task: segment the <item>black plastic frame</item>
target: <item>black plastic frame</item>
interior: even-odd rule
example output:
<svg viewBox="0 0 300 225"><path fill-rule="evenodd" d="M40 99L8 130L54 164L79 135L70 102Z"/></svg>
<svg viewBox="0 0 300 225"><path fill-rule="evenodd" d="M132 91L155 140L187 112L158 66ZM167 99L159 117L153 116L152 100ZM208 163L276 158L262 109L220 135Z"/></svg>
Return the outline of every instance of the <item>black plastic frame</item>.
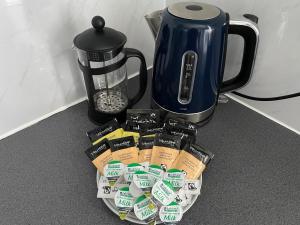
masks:
<svg viewBox="0 0 300 225"><path fill-rule="evenodd" d="M119 122L125 122L126 118L126 109L130 108L140 100L143 96L146 90L147 84L147 70L145 58L141 52L135 49L129 48L124 48L122 52L124 53L124 57L116 63L104 67L98 68L92 68L85 66L78 60L79 67L83 73L88 99L88 115L91 121L96 124L102 124L114 118L117 118ZM118 113L106 113L97 111L95 105L93 98L94 94L97 92L94 87L93 75L99 75L109 73L118 69L122 67L127 61L130 57L137 57L140 61L140 65L139 76L140 74L139 90L137 94L131 99L129 101L127 108L120 112Z"/></svg>

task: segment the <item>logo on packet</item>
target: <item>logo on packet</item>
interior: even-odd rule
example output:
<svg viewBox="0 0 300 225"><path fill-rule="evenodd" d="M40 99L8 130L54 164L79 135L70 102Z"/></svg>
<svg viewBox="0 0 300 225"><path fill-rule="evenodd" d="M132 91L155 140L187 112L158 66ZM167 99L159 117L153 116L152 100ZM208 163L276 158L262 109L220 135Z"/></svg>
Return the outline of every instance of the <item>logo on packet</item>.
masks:
<svg viewBox="0 0 300 225"><path fill-rule="evenodd" d="M110 194L111 192L111 187L109 186L103 186L103 190L104 194Z"/></svg>

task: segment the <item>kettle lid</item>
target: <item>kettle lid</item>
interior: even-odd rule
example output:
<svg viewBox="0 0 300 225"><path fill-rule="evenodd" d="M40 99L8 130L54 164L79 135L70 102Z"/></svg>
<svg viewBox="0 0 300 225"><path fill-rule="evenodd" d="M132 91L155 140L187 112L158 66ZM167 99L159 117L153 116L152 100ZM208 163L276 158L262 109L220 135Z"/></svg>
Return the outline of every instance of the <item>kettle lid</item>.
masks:
<svg viewBox="0 0 300 225"><path fill-rule="evenodd" d="M170 5L168 8L168 12L173 15L180 18L194 20L205 20L212 19L216 17L221 13L220 9L215 6L209 4L194 2L181 2Z"/></svg>
<svg viewBox="0 0 300 225"><path fill-rule="evenodd" d="M102 53L112 52L119 53L123 47L127 40L126 36L122 33L111 28L105 27L105 20L100 16L96 16L92 19L91 23L93 27L84 31L76 36L73 41L76 48L89 52L93 52Z"/></svg>

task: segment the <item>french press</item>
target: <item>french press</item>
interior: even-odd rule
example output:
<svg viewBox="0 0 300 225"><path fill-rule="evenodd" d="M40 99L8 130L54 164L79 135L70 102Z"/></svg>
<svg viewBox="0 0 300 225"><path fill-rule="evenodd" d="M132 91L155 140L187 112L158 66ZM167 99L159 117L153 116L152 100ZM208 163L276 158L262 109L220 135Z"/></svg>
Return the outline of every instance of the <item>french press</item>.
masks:
<svg viewBox="0 0 300 225"><path fill-rule="evenodd" d="M145 59L142 53L136 49L128 48L124 48L127 39L124 34L111 28L105 27L105 22L103 18L99 16L95 16L91 21L93 28L88 29L76 36L73 41L78 57L78 64L83 74L88 98L88 115L91 121L97 124L103 123L116 117L121 122L125 120L126 116L126 109L131 107L141 99L145 92L147 85L147 71ZM139 88L138 92L133 98L129 99L127 92L127 76L126 61L131 57L136 57L140 60L139 79Z"/></svg>

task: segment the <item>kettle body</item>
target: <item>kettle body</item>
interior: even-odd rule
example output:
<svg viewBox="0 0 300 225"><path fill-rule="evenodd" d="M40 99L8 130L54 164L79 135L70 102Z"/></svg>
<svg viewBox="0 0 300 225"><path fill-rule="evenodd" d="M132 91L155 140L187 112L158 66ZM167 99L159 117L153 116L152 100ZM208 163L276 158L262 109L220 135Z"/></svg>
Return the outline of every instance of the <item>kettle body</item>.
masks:
<svg viewBox="0 0 300 225"><path fill-rule="evenodd" d="M245 85L250 78L255 59L256 50L258 41L258 30L251 22L230 22L229 15L218 8L209 4L183 2L185 3L177 3L159 12L156 12L156 21L160 21L159 26L152 23L149 16L147 20L153 33L156 37L154 61L153 65L152 96L153 107L159 108L169 117L175 116L183 118L196 123L202 122L211 117L217 103L219 93L226 92L239 88ZM240 73L229 81L223 82L223 77L225 64L227 43L227 38L229 33L241 35L244 40L244 50L242 64Z"/></svg>

